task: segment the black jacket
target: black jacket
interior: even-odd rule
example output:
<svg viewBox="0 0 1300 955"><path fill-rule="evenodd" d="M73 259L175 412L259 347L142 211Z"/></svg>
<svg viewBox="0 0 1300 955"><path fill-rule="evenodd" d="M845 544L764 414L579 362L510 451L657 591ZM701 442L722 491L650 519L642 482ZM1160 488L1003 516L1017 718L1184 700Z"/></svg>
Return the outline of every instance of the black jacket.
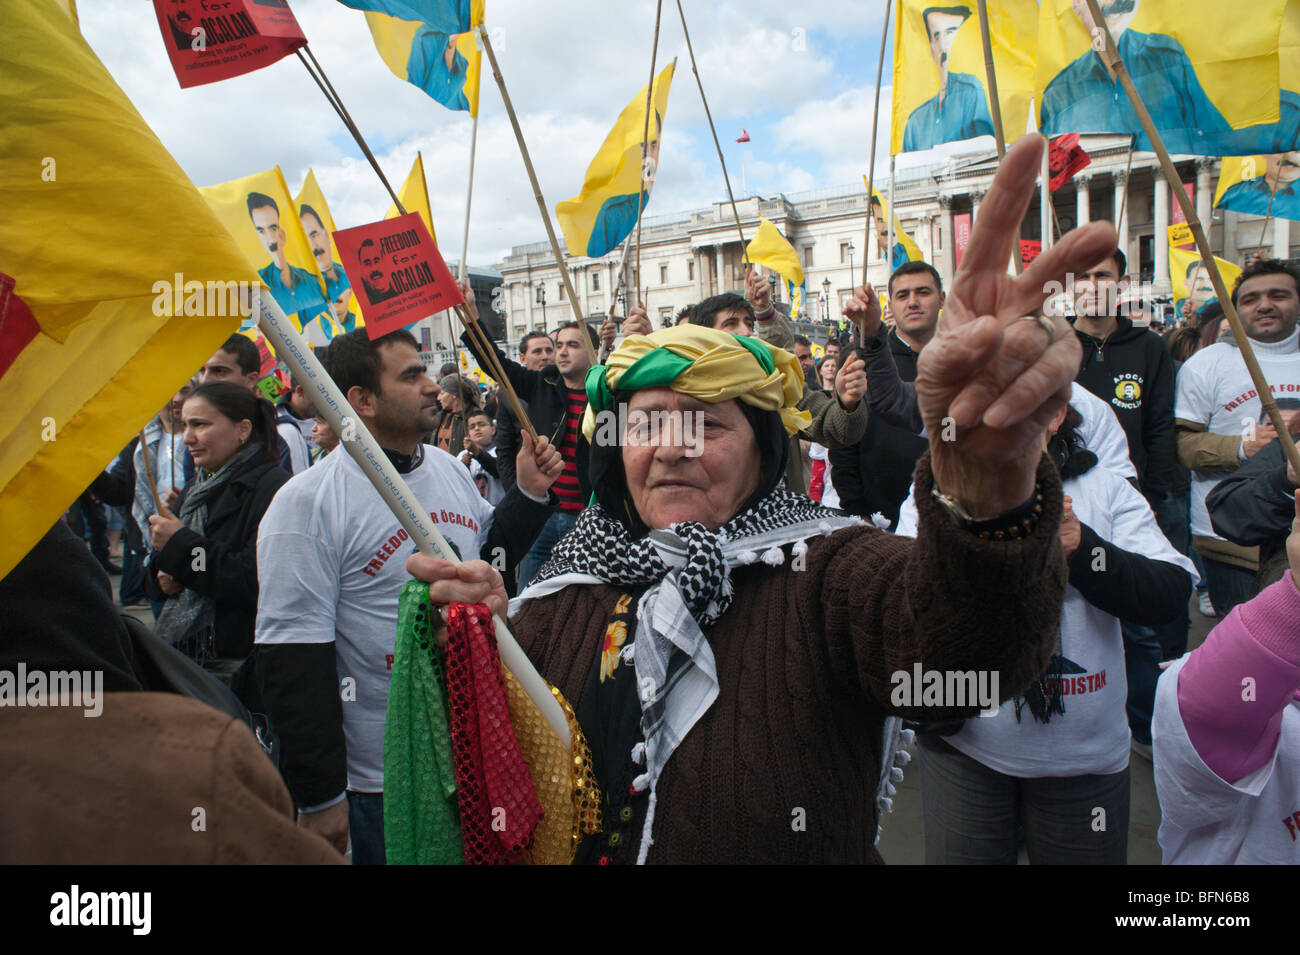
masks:
<svg viewBox="0 0 1300 955"><path fill-rule="evenodd" d="M520 426L507 399L503 395L498 403L497 416L495 422L496 431L495 444L497 451L496 459L499 478L505 491L511 490L516 485L516 457L521 446ZM523 402L527 412L528 402Z"/></svg>
<svg viewBox="0 0 1300 955"><path fill-rule="evenodd" d="M916 462L928 447L928 441L917 434L888 421L877 412L872 394L866 434L857 444L829 452L832 484L840 497L840 509L868 519L878 511L896 525L901 505L908 495ZM865 349L857 349L866 363L870 382L872 361L892 361L902 382L913 382L917 376L917 354L891 330L882 329L881 333L868 339Z"/></svg>
<svg viewBox="0 0 1300 955"><path fill-rule="evenodd" d="M1284 569L1286 564L1285 546L1294 518L1294 496L1297 486L1288 480L1286 459L1279 440L1275 439L1236 470L1227 474L1207 495L1206 504L1213 529L1224 538L1242 546L1259 546L1259 585L1266 586L1276 579L1275 569L1279 561Z"/></svg>
<svg viewBox="0 0 1300 955"><path fill-rule="evenodd" d="M561 444L568 411L568 391L556 365L549 365L540 371L531 370L510 359L493 344L496 355L518 396L527 406L529 418L539 435L544 435L556 448ZM589 445L580 430L577 442L576 463L581 499L584 503L589 500L592 492L589 471ZM462 333L461 339L475 357L481 368L491 367L485 356L474 344L467 333ZM505 447L498 441L499 460L509 458L513 473L513 455L517 453L520 445L516 443L513 448Z"/></svg>
<svg viewBox="0 0 1300 955"><path fill-rule="evenodd" d="M205 535L200 535L186 526L178 530L154 556L151 570L166 572L182 585L215 600L215 651L221 657L246 658L253 648L258 592L256 549L258 527L276 492L290 479L280 466L264 459L245 463L215 500L209 503ZM181 494L173 511L178 517L191 484ZM151 587L157 588L156 578L151 574ZM202 548L200 560L196 548Z"/></svg>
<svg viewBox="0 0 1300 955"><path fill-rule="evenodd" d="M1082 363L1076 381L1097 397L1109 403L1126 434L1131 458L1138 475L1141 490L1149 496L1162 496L1177 485L1174 419L1175 373L1172 357L1160 336L1124 317L1118 317L1118 328L1104 341L1074 329L1083 349Z"/></svg>

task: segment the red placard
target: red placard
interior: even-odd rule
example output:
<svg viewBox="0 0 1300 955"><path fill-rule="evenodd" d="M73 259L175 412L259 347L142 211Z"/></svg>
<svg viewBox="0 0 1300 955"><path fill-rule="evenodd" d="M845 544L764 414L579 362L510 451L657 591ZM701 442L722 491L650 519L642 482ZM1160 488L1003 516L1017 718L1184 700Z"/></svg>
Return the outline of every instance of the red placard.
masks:
<svg viewBox="0 0 1300 955"><path fill-rule="evenodd" d="M954 234L955 266L959 266L969 241L971 229L971 213L961 213L954 215Z"/></svg>
<svg viewBox="0 0 1300 955"><path fill-rule="evenodd" d="M1188 222L1181 206L1173 195L1171 190L1170 199L1170 225ZM1195 183L1184 183L1183 187L1191 205L1195 207Z"/></svg>
<svg viewBox="0 0 1300 955"><path fill-rule="evenodd" d="M1037 240L1019 240L1022 262L1026 267L1038 257L1042 250L1042 243Z"/></svg>
<svg viewBox="0 0 1300 955"><path fill-rule="evenodd" d="M169 57L182 89L223 80L268 66L305 45L305 36L285 0L154 0L155 11Z"/></svg>
<svg viewBox="0 0 1300 955"><path fill-rule="evenodd" d="M1049 148L1049 191L1056 191L1073 177L1078 172L1091 164L1091 158L1079 144L1079 133L1070 133L1051 141Z"/></svg>
<svg viewBox="0 0 1300 955"><path fill-rule="evenodd" d="M465 301L419 214L409 213L402 216L332 233L339 256L362 310L368 335L373 340Z"/></svg>

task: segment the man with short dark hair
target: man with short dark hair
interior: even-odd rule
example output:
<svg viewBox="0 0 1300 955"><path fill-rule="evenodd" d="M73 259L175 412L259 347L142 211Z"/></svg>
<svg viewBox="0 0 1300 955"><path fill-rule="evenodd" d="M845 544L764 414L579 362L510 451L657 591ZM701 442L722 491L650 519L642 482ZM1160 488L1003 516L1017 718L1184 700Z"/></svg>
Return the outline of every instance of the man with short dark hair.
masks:
<svg viewBox="0 0 1300 955"><path fill-rule="evenodd" d="M938 271L923 261L904 263L891 274L888 284L889 298L895 321L893 329L882 323L879 307L860 315L854 313L862 333L863 346L857 350L865 364L871 417L862 439L854 445L829 453L832 481L844 511L869 519L878 513L896 526L900 509L908 493L915 464L927 445L925 438L889 420L877 410L881 404L892 402L891 389L898 382L912 382L916 379L919 353L933 338L945 297Z"/></svg>
<svg viewBox="0 0 1300 955"><path fill-rule="evenodd" d="M820 388L816 375L817 367L811 351L811 342L805 335L794 335L794 355L799 362L804 374L806 383L809 387Z"/></svg>
<svg viewBox="0 0 1300 955"><path fill-rule="evenodd" d="M581 326L571 320L557 329L554 361L539 370L530 369L510 359L493 344L496 356L520 400L527 403L529 419L539 435L545 435L561 454L564 468L551 489L556 502L553 514L518 567L518 589L523 590L549 558L552 546L574 526L591 495L589 468L589 446L581 428L581 419L586 407L585 376L591 364L583 337L596 349L597 337L590 325ZM490 367L490 361L467 332L460 337L482 367ZM478 314L468 283L461 283L461 290L470 309Z"/></svg>
<svg viewBox="0 0 1300 955"><path fill-rule="evenodd" d="M744 296L734 293L722 293L706 299L694 307L689 316L689 321L694 324L734 334L751 336L755 335L755 309Z"/></svg>
<svg viewBox="0 0 1300 955"><path fill-rule="evenodd" d="M362 270L362 286L369 305L375 305L397 296L399 292L391 286L391 270L373 239L364 239L358 249L358 260Z"/></svg>
<svg viewBox="0 0 1300 955"><path fill-rule="evenodd" d="M315 425L315 409L303 386L291 374L290 387L276 404L277 429L283 441L289 446L293 474L299 473L311 465L310 437Z"/></svg>
<svg viewBox="0 0 1300 955"><path fill-rule="evenodd" d="M508 401L503 400L499 403L496 421L496 442L498 476L503 488L507 491L515 485L514 458L520 446L520 425ZM539 371L554 363L554 344L548 334L535 329L522 336L519 346L520 360L524 368ZM524 410L528 412L528 403L521 398Z"/></svg>
<svg viewBox="0 0 1300 955"><path fill-rule="evenodd" d="M351 831L354 864L384 862L383 759L385 716L400 592L408 577L403 564L412 544L351 453L335 453L282 487L258 528L257 560L260 582L256 634L264 698L283 745L281 768L300 813L300 822L344 851ZM404 329L371 341L363 328L332 340L326 369L352 406L350 416L360 417L449 543L466 560L486 559L506 570L523 556L548 517L547 493L560 468L559 456L547 441L527 438L517 461L520 484L493 509L480 495L464 466L444 451L423 443L437 417L436 386L427 376L415 338ZM345 417L343 443L350 441Z"/></svg>
<svg viewBox="0 0 1300 955"><path fill-rule="evenodd" d="M1191 526L1194 547L1201 556L1213 609L1223 615L1252 595L1258 566L1258 550L1230 543L1215 533L1206 508L1206 496L1224 474L1235 470L1278 437L1265 413L1235 340L1230 338L1200 349L1183 365L1178 375L1175 420L1178 461L1192 471ZM1274 398L1285 408L1285 399L1300 395L1300 331L1296 330L1300 312L1300 268L1293 262L1263 258L1248 265L1236 282L1231 297ZM1284 412L1293 421L1298 411Z"/></svg>

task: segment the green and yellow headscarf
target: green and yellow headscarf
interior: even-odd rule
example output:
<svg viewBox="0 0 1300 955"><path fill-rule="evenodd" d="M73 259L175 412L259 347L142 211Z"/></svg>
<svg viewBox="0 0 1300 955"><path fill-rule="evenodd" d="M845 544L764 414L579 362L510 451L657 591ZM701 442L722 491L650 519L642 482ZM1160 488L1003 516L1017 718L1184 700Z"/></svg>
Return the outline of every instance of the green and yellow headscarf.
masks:
<svg viewBox="0 0 1300 955"><path fill-rule="evenodd" d="M779 412L788 435L809 426L812 416L796 407L804 392L804 376L795 355L755 338L737 336L701 326L688 324L654 332L649 336L631 335L610 356L606 365L591 367L586 378L588 406L583 423L583 433L590 443L597 427L596 415L613 407L615 393L664 386L710 404L736 399L762 410Z"/></svg>

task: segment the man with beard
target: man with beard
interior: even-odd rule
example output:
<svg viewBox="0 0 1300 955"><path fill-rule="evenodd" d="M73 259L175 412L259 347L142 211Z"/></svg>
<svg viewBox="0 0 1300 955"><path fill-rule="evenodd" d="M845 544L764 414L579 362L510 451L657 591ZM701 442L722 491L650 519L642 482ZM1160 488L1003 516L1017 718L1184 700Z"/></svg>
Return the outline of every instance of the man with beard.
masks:
<svg viewBox="0 0 1300 955"><path fill-rule="evenodd" d="M369 304L374 305L397 296L398 292L391 288L391 273L386 264L377 244L371 239L367 239L362 242L358 252L358 258L363 270L362 285Z"/></svg>
<svg viewBox="0 0 1300 955"><path fill-rule="evenodd" d="M346 332L355 328L355 316L349 313L348 308L351 295L350 282L342 266L332 260L329 234L319 215L312 206L304 204L300 208L300 218L319 271L325 282L326 296L335 321Z"/></svg>
<svg viewBox="0 0 1300 955"><path fill-rule="evenodd" d="M327 307L318 279L306 269L289 264L286 254L287 236L279 221L278 205L272 197L258 192L250 192L246 198L248 212L259 239L273 259L269 264L258 271L259 276L271 291L277 303L287 315L297 313L300 324L304 325Z"/></svg>

